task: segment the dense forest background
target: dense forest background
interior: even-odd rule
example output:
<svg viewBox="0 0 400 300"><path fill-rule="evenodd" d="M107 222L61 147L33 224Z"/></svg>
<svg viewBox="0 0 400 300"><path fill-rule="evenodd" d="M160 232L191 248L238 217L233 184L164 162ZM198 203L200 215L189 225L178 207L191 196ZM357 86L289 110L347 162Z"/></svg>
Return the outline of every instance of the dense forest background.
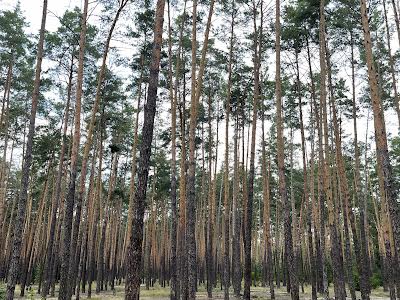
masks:
<svg viewBox="0 0 400 300"><path fill-rule="evenodd" d="M147 0L17 1L1 1L0 15L0 298L28 297L68 299L93 296L137 299L141 296L176 299L250 297L273 299L314 299L318 297L340 299L400 299L400 206L399 202L400 156L399 54L400 38L399 2L395 0L281 0L211 0L151 1Z"/></svg>

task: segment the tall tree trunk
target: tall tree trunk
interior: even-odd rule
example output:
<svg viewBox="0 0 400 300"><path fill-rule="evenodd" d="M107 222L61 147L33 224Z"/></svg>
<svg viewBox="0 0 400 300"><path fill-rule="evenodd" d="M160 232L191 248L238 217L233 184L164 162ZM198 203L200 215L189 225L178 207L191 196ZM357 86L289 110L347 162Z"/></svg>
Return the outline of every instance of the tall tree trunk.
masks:
<svg viewBox="0 0 400 300"><path fill-rule="evenodd" d="M4 89L4 93L3 102L0 120L0 132L2 131L4 125L4 144L2 160L0 162L0 227L0 264L4 264L3 260L4 244L3 227L6 222L5 221L7 215L4 215L6 203L8 176L7 155L9 135L9 117L10 95L11 88L12 82L12 77L13 61L11 61L8 67L7 75ZM3 266L0 269L0 278L2 278Z"/></svg>
<svg viewBox="0 0 400 300"><path fill-rule="evenodd" d="M399 45L400 45L400 24L398 12L398 8L395 2L395 0L391 0L393 12L395 17L395 21L397 33Z"/></svg>
<svg viewBox="0 0 400 300"><path fill-rule="evenodd" d="M300 122L301 144L302 153L303 173L303 191L305 206L307 207L306 212L308 215L306 219L308 231L310 263L311 273L312 299L317 300L316 280L315 263L314 259L313 246L311 218L311 207L309 199L309 187L308 182L307 163L306 142L304 128L302 104L302 95L300 78L299 63L298 56L298 52L296 49L296 81L299 104L299 118ZM314 185L312 183L311 188L314 189ZM301 224L299 224L299 228L301 228ZM313 116L309 117L312 118Z"/></svg>
<svg viewBox="0 0 400 300"><path fill-rule="evenodd" d="M24 164L23 162L21 181L21 188L18 201L18 211L14 226L13 244L12 253L8 275L7 284L7 292L6 299L10 300L14 298L15 286L18 278L20 266L20 260L23 232L26 210L26 205L28 194L28 190L32 160L33 141L35 134L35 127L36 115L39 97L41 68L42 68L43 53L47 12L47 7L48 1L44 0L43 5L42 18L38 44L34 86L32 97L32 103L30 115L28 136L27 137L25 152L23 158Z"/></svg>
<svg viewBox="0 0 400 300"><path fill-rule="evenodd" d="M125 288L125 299L132 300L139 299L141 276L140 272L141 270L143 231L143 220L145 207L145 203L150 162L151 148L153 138L154 120L156 111L158 80L161 54L164 13L165 0L158 0L155 14L154 41L151 60L147 102L144 111L144 122L142 130L142 141L140 145L140 153L138 169L138 184L135 193L135 201L133 206L132 231L129 238L129 245L127 255L127 270Z"/></svg>
<svg viewBox="0 0 400 300"><path fill-rule="evenodd" d="M187 242L188 268L189 299L195 299L196 287L196 275L197 271L196 258L196 242L195 237L196 211L195 178L195 169L196 165L195 158L195 145L198 105L202 89L204 72L206 63L206 57L208 46L209 35L215 0L211 0L206 27L204 41L202 51L198 76L196 78L196 34L197 28L196 24L197 18L197 0L194 0L193 7L192 46L191 97L190 117L189 136L189 153L188 164L187 191L187 202L186 209L187 219L186 238Z"/></svg>
<svg viewBox="0 0 400 300"><path fill-rule="evenodd" d="M84 59L86 40L87 23L88 5L88 0L85 0L81 22L81 28L79 46L78 75L77 80L75 106L74 125L74 130L71 153L70 174L68 189L64 207L65 213L63 221L63 231L61 245L60 289L58 299L61 300L69 300L71 296L69 284L70 283L69 272L71 247L71 238L73 217L73 213L77 173L78 155L80 140L81 114L82 103L81 105L82 95Z"/></svg>
<svg viewBox="0 0 400 300"><path fill-rule="evenodd" d="M135 192L135 182L136 176L137 160L136 156L137 152L138 136L138 131L140 108L141 104L142 92L142 87L144 63L144 58L142 53L141 58L140 65L140 75L138 85L138 90L137 101L136 114L134 124L134 139L131 152L131 172L129 196L128 216L127 223L127 227L125 236L124 255L124 259L126 258L126 254L127 248L129 244L129 237L131 233L131 223L133 211L133 207Z"/></svg>
<svg viewBox="0 0 400 300"><path fill-rule="evenodd" d="M233 180L234 182L233 189L232 224L232 280L234 291L236 297L240 295L242 277L241 270L242 267L241 262L241 250L240 243L241 229L240 206L239 200L240 186L239 188L240 181L239 168L238 145L239 125L238 116L235 121L234 146L234 176Z"/></svg>
<svg viewBox="0 0 400 300"><path fill-rule="evenodd" d="M208 96L208 134L208 156L208 172L209 176L208 185L209 214L211 214L211 216L208 220L207 224L208 228L207 259L207 294L209 298L212 298L212 291L214 283L214 255L213 257L214 249L214 228L215 206L214 183L212 179L212 160L213 146L212 123L212 113L211 90Z"/></svg>
<svg viewBox="0 0 400 300"><path fill-rule="evenodd" d="M391 35L389 25L388 23L388 19L386 7L386 0L382 0L385 25L386 33L387 44L387 48L389 59L389 67L391 75L392 81L392 87L394 94L394 101L393 105L397 115L399 131L400 131L400 112L399 99L397 87L396 75L394 67L394 60L392 55L391 46Z"/></svg>
<svg viewBox="0 0 400 300"><path fill-rule="evenodd" d="M361 188L360 161L360 152L358 144L357 123L356 89L355 82L355 64L356 62L354 56L354 41L353 32L350 30L351 56L352 84L352 114L353 120L355 164L354 177L357 203L358 203L360 211L360 231L361 263L362 270L360 280L361 298L367 300L369 299L370 287L369 279L370 271L369 264L370 266L370 261L368 253L368 248L366 236L366 230L367 224L366 215L366 200L367 194L362 195Z"/></svg>
<svg viewBox="0 0 400 300"><path fill-rule="evenodd" d="M332 114L332 119L334 135L335 152L337 167L337 178L339 182L340 197L342 200L342 207L345 244L345 249L347 273L347 279L352 299L356 299L354 279L353 276L353 263L350 245L349 225L351 226L355 255L358 269L360 276L364 276L360 258L361 253L359 239L356 227L356 223L352 208L348 184L346 178L346 172L342 149L341 134L338 120L333 88L331 68L330 57L330 52L327 46L326 53L327 53L326 57L328 66L327 70L328 74L328 80L330 88L330 103Z"/></svg>
<svg viewBox="0 0 400 300"><path fill-rule="evenodd" d="M276 113L277 135L277 154L279 183L279 192L280 198L284 206L284 222L285 246L290 283L290 291L292 300L299 300L299 294L298 279L296 269L296 262L294 254L292 236L292 224L290 214L291 208L287 193L286 180L285 176L284 147L283 122L282 109L282 98L281 75L281 40L280 5L280 0L276 0L276 8L275 29L276 39L275 43L276 55L276 81L275 93L276 99Z"/></svg>
<svg viewBox="0 0 400 300"><path fill-rule="evenodd" d="M324 183L323 168L323 163L324 157L323 157L322 134L322 124L320 117L322 108L317 106L316 97L316 92L314 80L314 76L311 63L311 57L308 37L306 41L307 47L307 53L311 84L311 105L314 110L316 123L318 130L318 199L315 210L316 234L317 235L316 242L316 256L318 259L318 264L320 268L317 268L320 275L319 285L325 299L329 299L329 293L327 276L327 272L325 264L326 259L325 256L325 218L323 217L325 204L324 203L325 196L323 190Z"/></svg>
<svg viewBox="0 0 400 300"><path fill-rule="evenodd" d="M103 155L103 112L100 118L100 124L99 129L100 133L98 154L99 158L96 186L93 197L94 197L95 205L93 215L93 219L91 229L90 237L90 241L88 257L88 290L87 297L91 299L92 287L92 282L94 278L95 274L95 259L97 255L95 255L97 231L98 227L97 225L99 217L101 206L101 199L102 183L101 179L102 175Z"/></svg>
<svg viewBox="0 0 400 300"><path fill-rule="evenodd" d="M118 153L112 153L111 164L111 172L109 180L108 192L106 200L104 205L103 220L101 220L100 232L98 248L98 253L97 272L96 289L96 293L99 293L102 289L103 283L106 277L105 274L106 267L105 254L105 247L106 233L108 221L109 217L110 219L111 202L115 184L117 173L118 157Z"/></svg>
<svg viewBox="0 0 400 300"><path fill-rule="evenodd" d="M232 78L233 51L234 37L235 6L235 0L232 0L231 24L230 37L229 55L228 70L228 75L227 94L225 114L226 114L225 123L225 151L224 174L224 225L225 229L224 233L225 237L224 246L224 299L227 300L229 299L230 274L230 261L229 257L230 243L230 208L229 189L230 191L229 182L229 127L230 105L231 94Z"/></svg>
<svg viewBox="0 0 400 300"><path fill-rule="evenodd" d="M76 207L75 218L73 226L71 245L72 254L76 252L77 243L81 218L82 206L85 193L87 170L87 166L93 138L93 134L95 126L96 117L100 101L103 82L106 70L106 62L113 32L120 15L122 11L128 2L128 0L122 0L119 4L119 6L110 28L106 41L102 59L102 64L99 72L94 103L92 109L89 126L83 153L81 171L78 194L76 200ZM79 262L75 261L75 257L73 255L70 260L69 269L70 283L71 285L70 292L71 294L73 289Z"/></svg>
<svg viewBox="0 0 400 300"><path fill-rule="evenodd" d="M168 51L169 67L168 71L169 87L169 94L171 105L171 176L171 254L170 265L171 287L170 300L178 300L177 268L177 221L178 217L177 206L177 199L176 156L176 99L174 96L173 84L172 55L172 30L171 25L170 4L170 0L168 0ZM177 59L180 60L180 52ZM176 72L179 72L177 68Z"/></svg>
<svg viewBox="0 0 400 300"><path fill-rule="evenodd" d="M271 215L270 210L270 158L268 153L268 166L267 168L266 149L265 151L266 144L265 139L264 112L263 110L262 117L262 166L263 188L263 202L264 208L263 213L263 217L264 242L266 247L265 254L266 275L266 280L270 288L270 295L271 299L275 299L274 285L273 280L273 271L272 248L271 238L270 227L271 229L270 220Z"/></svg>
<svg viewBox="0 0 400 300"><path fill-rule="evenodd" d="M252 229L253 202L254 194L255 163L256 125L257 127L259 98L259 82L260 58L259 49L261 49L260 41L262 33L257 34L257 27L256 23L257 13L256 2L252 1L254 35L253 46L254 81L253 102L253 106L252 129L250 155L250 165L248 177L247 194L244 219L244 250L245 254L244 261L244 299L250 299L251 273L251 251Z"/></svg>
<svg viewBox="0 0 400 300"><path fill-rule="evenodd" d="M336 226L335 213L335 208L333 198L332 179L331 175L329 142L328 138L329 132L328 125L326 95L327 97L326 84L326 43L325 34L326 30L325 25L325 1L322 0L320 4L320 15L319 38L320 66L321 72L320 76L321 78L320 83L321 87L320 98L320 106L322 106L322 118L324 142L324 150L325 154L324 165L324 186L328 210L328 222L330 231L331 247L331 254L333 273L335 292L335 299L345 299L346 295L345 289L345 285L343 277L343 267L341 263L340 254L341 249L340 247L339 238Z"/></svg>
<svg viewBox="0 0 400 300"><path fill-rule="evenodd" d="M62 179L64 164L65 151L67 139L67 132L69 119L70 105L71 96L72 90L72 83L73 71L74 59L72 55L69 77L67 92L67 100L65 108L65 113L63 122L62 141L59 160L57 175L55 185L56 185L55 190L56 188L55 194L52 200L51 217L49 226L50 226L48 243L46 249L46 253L44 267L44 282L41 294L43 299L49 294L51 271L51 264L53 256L53 249L55 236L56 224L56 220L57 212L60 202Z"/></svg>
<svg viewBox="0 0 400 300"><path fill-rule="evenodd" d="M400 210L397 201L397 187L395 184L392 173L392 168L389 155L387 137L382 104L379 93L377 78L374 62L374 58L372 50L372 44L369 26L368 12L367 11L366 0L360 0L361 16L363 29L364 41L368 71L368 77L374 118L377 164L377 168L379 181L379 186L381 191L381 195L385 196L389 208L389 212L393 234L395 250L396 253L400 253ZM399 266L395 266L395 269L399 269Z"/></svg>

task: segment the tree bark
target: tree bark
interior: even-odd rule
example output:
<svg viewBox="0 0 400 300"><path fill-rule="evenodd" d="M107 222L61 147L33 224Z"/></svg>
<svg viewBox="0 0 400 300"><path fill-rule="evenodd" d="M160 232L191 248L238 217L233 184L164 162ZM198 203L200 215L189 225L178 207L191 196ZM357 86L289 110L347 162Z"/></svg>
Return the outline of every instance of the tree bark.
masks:
<svg viewBox="0 0 400 300"><path fill-rule="evenodd" d="M361 294L361 298L368 300L371 287L369 282L370 268L370 261L367 248L368 248L366 236L366 230L367 224L366 215L366 199L367 195L362 195L361 188L360 161L360 152L358 144L357 123L356 89L355 82L355 66L356 62L354 56L354 41L353 32L350 30L351 56L352 84L352 113L353 121L355 164L354 177L357 203L358 203L360 211L360 236L361 258L361 263L362 269L360 281Z"/></svg>
<svg viewBox="0 0 400 300"><path fill-rule="evenodd" d="M34 85L32 97L32 103L29 124L29 128L24 155L21 180L21 188L18 201L18 208L17 215L14 226L13 244L7 283L6 299L11 300L14 298L15 287L19 272L22 241L26 210L26 205L28 194L28 190L32 160L33 141L35 134L35 122L40 90L40 79L44 50L43 52L44 44L46 19L47 15L47 7L48 1L44 0L43 3L42 18L38 44Z"/></svg>
<svg viewBox="0 0 400 300"><path fill-rule="evenodd" d="M280 11L280 0L276 0L276 8L275 29L276 39L275 43L276 55L276 79L275 81L276 85L275 89L276 103L276 113L277 135L277 156L279 180L279 194L284 207L284 224L285 246L290 283L290 291L292 300L299 300L299 294L298 279L296 269L296 262L294 254L292 236L292 224L290 214L291 208L287 193L284 158L284 139L283 130L282 103L281 70L281 66L280 62L281 56L281 34Z"/></svg>
<svg viewBox="0 0 400 300"><path fill-rule="evenodd" d="M187 188L187 203L186 207L187 221L186 235L188 262L188 273L189 299L195 299L196 295L196 275L197 271L196 256L196 242L195 238L196 210L195 179L195 170L196 166L195 157L195 145L198 105L201 93L206 62L206 56L208 48L208 42L215 0L211 0L205 32L203 47L201 53L199 72L196 78L196 33L197 29L196 25L197 17L197 0L194 0L193 6L192 35L192 45L191 98L190 115L189 138L189 154L188 165Z"/></svg>
<svg viewBox="0 0 400 300"><path fill-rule="evenodd" d="M74 126L74 130L71 153L71 162L69 184L64 207L65 213L63 221L63 231L61 245L60 289L58 299L61 300L69 300L71 296L69 284L70 280L69 276L71 236L72 231L73 213L77 173L78 155L80 140L81 114L82 102L81 104L82 96L84 58L86 42L87 21L88 7L88 0L85 0L81 22L81 28L79 46L78 75L77 80L75 105Z"/></svg>
<svg viewBox="0 0 400 300"><path fill-rule="evenodd" d="M173 84L172 55L172 34L170 10L170 1L168 0L168 57L169 67L168 71L169 87L169 94L171 105L171 196L171 248L170 269L171 285L170 300L178 300L177 268L177 221L178 217L177 206L177 199L176 156L176 99L174 96ZM178 60L180 60L180 52L178 52ZM179 72L177 68L176 72Z"/></svg>
<svg viewBox="0 0 400 300"><path fill-rule="evenodd" d="M230 243L230 208L229 189L230 191L229 182L229 126L230 106L232 79L233 52L234 40L234 32L235 10L235 0L233 0L232 4L231 23L230 38L228 70L228 75L227 94L225 114L226 114L225 123L225 147L224 180L224 233L225 237L224 250L224 299L227 300L229 299L230 274L230 261L229 257Z"/></svg>
<svg viewBox="0 0 400 300"><path fill-rule="evenodd" d="M144 109L144 122L142 130L142 141L140 145L140 152L138 170L138 184L135 193L135 201L133 206L132 231L129 238L130 242L127 253L127 270L125 288L125 299L130 300L135 300L139 298L141 278L140 269L142 258L143 224L144 213L151 152L151 147L153 138L154 120L156 111L158 80L161 54L164 13L165 0L158 0L155 14L154 41L151 60L147 102Z"/></svg>
<svg viewBox="0 0 400 300"><path fill-rule="evenodd" d="M100 102L102 87L106 69L106 62L113 32L120 15L122 11L128 2L128 0L122 0L119 4L119 6L110 28L106 41L102 59L102 64L98 76L95 99L91 113L90 121L85 144L83 154L81 171L78 194L76 200L76 205L75 218L73 226L71 245L72 254L76 252L77 243L81 218L82 206L84 198L86 185L87 167L90 152L92 144L93 136L95 125L96 116ZM71 284L70 293L74 288L74 280L75 280L79 262L75 261L75 256L70 259L69 269L70 283Z"/></svg>
<svg viewBox="0 0 400 300"><path fill-rule="evenodd" d="M369 26L368 12L367 11L366 0L360 0L361 19L363 28L364 42L368 71L368 76L374 120L375 134L378 176L379 180L379 186L381 193L385 197L388 204L389 212L393 234L394 244L396 253L400 253L400 211L399 206L396 200L397 196L397 187L394 181L388 148L387 136L386 131L383 110L378 88L377 76L374 63L374 58L372 50L372 44ZM393 269L399 269L398 265Z"/></svg>
<svg viewBox="0 0 400 300"><path fill-rule="evenodd" d="M65 109L65 113L63 122L62 141L61 147L57 174L56 181L56 191L54 196L52 200L51 217L50 223L49 238L48 243L46 249L46 253L44 267L44 281L41 293L42 298L46 298L49 292L50 286L50 279L52 270L51 265L53 254L54 238L55 240L56 220L57 212L60 202L62 179L64 164L65 151L67 139L67 132L69 119L70 103L72 90L72 86L73 68L74 60L72 55L69 77L67 92L67 100Z"/></svg>

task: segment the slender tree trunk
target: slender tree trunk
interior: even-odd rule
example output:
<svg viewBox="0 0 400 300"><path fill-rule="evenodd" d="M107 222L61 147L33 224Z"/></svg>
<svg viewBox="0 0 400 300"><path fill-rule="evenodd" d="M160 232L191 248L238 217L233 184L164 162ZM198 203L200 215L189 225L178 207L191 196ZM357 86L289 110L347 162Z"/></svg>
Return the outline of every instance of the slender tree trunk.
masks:
<svg viewBox="0 0 400 300"><path fill-rule="evenodd" d="M248 177L247 194L244 221L244 250L245 254L244 265L244 299L250 299L251 273L251 254L252 224L254 189L255 167L255 155L256 133L257 120L258 116L259 94L259 83L260 57L259 50L261 47L260 42L262 33L257 34L256 15L256 5L253 0L253 15L254 37L253 45L254 81L252 129L250 155L250 165Z"/></svg>
<svg viewBox="0 0 400 300"><path fill-rule="evenodd" d="M345 238L345 249L347 273L347 279L352 299L356 300L355 288L353 274L353 263L350 246L349 224L351 226L355 255L358 269L360 276L364 276L360 258L361 253L359 239L356 227L355 219L352 208L348 184L346 178L346 173L344 160L342 152L342 147L341 136L337 114L332 81L330 57L330 53L327 47L326 51L327 53L327 60L328 66L327 70L328 74L328 80L330 88L330 103L332 114L336 160L338 171L337 177L339 182L340 198L342 199L344 232Z"/></svg>
<svg viewBox="0 0 400 300"><path fill-rule="evenodd" d="M236 0L232 0L232 5L231 26L230 39L228 71L228 80L227 93L226 108L225 112L226 116L225 123L225 147L224 180L224 230L225 238L224 251L225 249L224 258L224 299L229 300L230 273L230 261L229 257L230 243L230 208L229 189L230 191L229 182L229 127L230 105L231 94L232 78L233 51L234 41L235 1Z"/></svg>
<svg viewBox="0 0 400 300"><path fill-rule="evenodd" d="M399 99L397 87L396 75L394 67L394 60L392 55L391 46L391 39L390 28L389 28L387 12L386 7L386 0L382 0L383 7L384 13L384 17L386 33L387 44L387 48L389 59L389 67L391 75L392 81L392 87L394 94L394 108L397 114L399 130L400 132L400 112Z"/></svg>
<svg viewBox="0 0 400 300"><path fill-rule="evenodd" d="M57 212L60 202L62 179L64 165L64 161L67 135L68 124L69 120L70 102L72 90L72 86L73 68L74 60L72 56L71 62L68 85L67 92L67 100L65 108L65 113L63 122L62 141L59 160L57 175L56 180L56 191L54 196L52 200L51 217L49 226L50 226L48 245L47 244L46 250L44 276L44 282L41 294L42 298L46 298L49 292L50 285L51 269L51 265L53 254L54 238L55 240L56 220Z"/></svg>
<svg viewBox="0 0 400 300"><path fill-rule="evenodd" d="M4 91L3 103L2 108L0 120L0 131L3 131L3 124L4 122L4 144L3 155L2 159L0 163L0 264L4 264L3 257L4 247L3 249L4 244L3 227L5 223L6 216L8 216L4 214L6 203L7 187L8 179L7 156L8 145L9 135L9 115L10 97L10 93L12 81L12 74L13 62L10 62L8 68ZM0 278L2 278L3 268L4 267L0 267Z"/></svg>
<svg viewBox="0 0 400 300"><path fill-rule="evenodd" d="M360 211L360 231L361 263L362 271L360 280L361 298L367 300L369 299L370 287L369 279L370 271L369 267L370 263L369 257L367 249L366 230L367 225L366 214L366 194L362 196L361 187L360 162L360 151L358 146L357 123L356 89L355 84L355 64L356 62L354 56L354 41L353 32L350 30L351 48L351 58L352 80L352 107L353 127L354 135L355 169L354 173L355 179L356 198Z"/></svg>
<svg viewBox="0 0 400 300"><path fill-rule="evenodd" d="M276 55L276 86L275 91L276 95L276 113L277 135L277 156L279 180L279 192L281 200L284 206L284 222L285 246L290 283L290 291L292 300L296 300L299 299L299 294L298 279L296 269L296 264L293 247L292 234L292 224L290 214L290 204L287 193L284 158L284 142L283 127L282 104L281 70L280 58L281 56L281 40L280 5L280 0L276 0L276 10L275 29L276 39L275 43Z"/></svg>
<svg viewBox="0 0 400 300"><path fill-rule="evenodd" d="M270 211L270 157L268 157L268 170L267 167L266 151L264 120L264 110L262 116L262 165L263 187L263 203L264 207L263 214L264 223L263 226L266 250L265 249L266 280L270 288L270 295L271 299L275 299L274 285L273 280L273 268L272 251L272 247L270 235L270 227L271 229L270 220L271 215Z"/></svg>
<svg viewBox="0 0 400 300"><path fill-rule="evenodd" d="M320 4L320 24L319 33L320 55L321 81L320 104L322 107L322 121L324 132L324 150L325 154L324 165L324 186L328 210L328 222L330 231L331 247L331 253L335 294L335 298L340 299L345 299L345 285L342 271L343 267L341 263L340 254L341 249L340 248L339 238L336 226L335 213L335 208L333 200L333 194L330 161L330 153L328 137L329 132L327 116L326 89L326 59L325 18L325 2L322 0Z"/></svg>
<svg viewBox="0 0 400 300"><path fill-rule="evenodd" d="M322 109L321 104L318 109L316 101L316 91L314 81L314 77L311 62L311 57L309 43L308 39L306 40L307 46L307 53L311 84L311 96L312 102L311 104L314 109L315 115L315 120L317 121L318 135L318 154L319 158L318 167L318 199L315 211L316 213L315 222L317 225L316 231L317 235L316 242L317 249L316 253L318 264L320 268L317 268L321 276L319 284L325 299L329 299L329 293L327 277L327 272L325 264L325 218L323 217L324 211L324 200L325 198L323 190L324 183L323 168L323 159L324 161L322 142L322 124L320 117Z"/></svg>
<svg viewBox="0 0 400 300"><path fill-rule="evenodd" d="M178 217L177 206L177 200L176 157L176 99L174 96L173 84L172 55L172 34L170 10L170 1L168 0L168 48L169 68L168 72L169 86L169 93L171 105L171 153L172 157L171 162L171 233L171 260L170 258L171 287L170 300L177 300L178 296L177 271L177 221ZM178 60L180 59L180 55L178 55ZM177 69L176 72L180 72Z"/></svg>
<svg viewBox="0 0 400 300"><path fill-rule="evenodd" d="M395 2L395 0L391 0L393 12L395 17L395 21L397 33L399 45L400 45L400 24L398 12L398 8Z"/></svg>
<svg viewBox="0 0 400 300"><path fill-rule="evenodd" d="M101 207L101 197L102 183L101 179L102 175L103 153L103 113L100 118L101 119L100 124L99 151L99 161L95 192L93 197L94 197L96 205L95 205L92 225L90 237L90 242L88 260L88 292L87 294L88 298L91 298L92 288L92 282L94 278L95 274L95 249L96 241L99 215Z"/></svg>
<svg viewBox="0 0 400 300"><path fill-rule="evenodd" d="M96 116L100 102L102 86L106 70L106 62L109 50L112 35L117 22L122 11L129 0L122 0L117 11L110 28L105 45L102 60L102 64L99 73L97 83L95 100L92 109L90 121L87 135L83 153L81 171L78 194L76 200L76 207L75 218L73 226L71 245L72 254L76 252L77 243L81 218L82 206L85 193L87 169L88 160L92 144L93 136L95 125ZM71 286L70 291L71 293L74 287L75 276L77 272L79 262L75 261L74 255L70 260L69 269L70 282Z"/></svg>
<svg viewBox="0 0 400 300"><path fill-rule="evenodd" d="M75 105L74 130L71 154L71 162L69 184L64 206L65 212L63 223L63 229L61 251L60 288L58 299L61 300L69 300L71 296L69 283L70 283L69 271L70 263L72 223L73 221L73 213L77 172L78 154L80 141L81 113L81 107L83 79L84 58L86 41L87 22L88 4L88 0L85 0L81 22L81 29L79 45L78 75L77 80Z"/></svg>
<svg viewBox="0 0 400 300"><path fill-rule="evenodd" d="M240 245L241 227L240 208L239 197L240 189L239 185L240 183L238 151L239 120L237 116L235 123L234 146L234 175L233 182L234 180L233 191L232 224L232 280L234 291L236 297L240 295L242 277L241 272L242 265L241 264L241 249Z"/></svg>
<svg viewBox="0 0 400 300"><path fill-rule="evenodd" d="M381 191L381 195L384 195L388 204L393 234L394 244L396 253L400 253L400 209L396 200L397 196L397 190L392 173L392 168L389 155L386 130L382 105L378 89L378 85L372 49L372 44L369 27L369 23L366 0L360 0L361 16L363 29L364 41L368 71L368 75L374 119L377 162L377 167L379 182L379 186ZM395 269L399 269L399 266L395 266Z"/></svg>
<svg viewBox="0 0 400 300"><path fill-rule="evenodd" d="M189 135L189 150L187 186L187 203L186 207L187 221L187 229L186 234L188 262L188 273L189 299L195 299L196 287L196 275L197 271L196 260L196 251L195 228L196 221L195 188L195 169L196 165L195 158L195 145L198 105L202 89L203 78L206 62L206 56L208 48L208 41L215 0L211 0L202 51L198 76L196 78L196 34L197 28L196 24L197 18L197 0L194 0L193 6L192 49L192 59L191 94L190 120Z"/></svg>
<svg viewBox="0 0 400 300"><path fill-rule="evenodd" d="M131 156L131 172L129 198L128 216L126 233L125 237L124 254L124 258L125 260L127 248L129 243L129 237L131 233L131 223L133 212L133 207L135 192L135 183L137 163L136 152L137 154L138 135L138 131L140 108L141 104L142 92L142 87L144 63L144 58L142 54L140 64L140 75L138 85L137 105L136 110L136 114L134 124L134 139L132 147Z"/></svg>
<svg viewBox="0 0 400 300"><path fill-rule="evenodd" d="M28 194L28 189L32 160L33 139L35 135L35 127L36 115L39 97L40 87L40 78L42 65L43 55L45 29L47 13L47 5L48 1L44 0L43 5L42 18L38 44L37 51L37 58L35 75L34 88L32 96L32 103L30 115L28 137L27 135L26 147L24 155L21 180L21 188L18 201L18 211L14 226L13 244L12 253L8 275L7 284L7 292L6 299L11 300L14 298L15 287L18 277L20 266L20 260L23 232L23 226L25 221L26 205Z"/></svg>
<svg viewBox="0 0 400 300"><path fill-rule="evenodd" d="M211 92L210 90L208 97L208 146L209 147L208 151L209 155L208 162L208 175L209 173L208 188L209 212L211 215L207 223L208 229L207 258L207 293L209 298L212 298L212 291L214 283L214 277L213 279L214 269L214 263L213 250L214 246L213 242L214 238L214 217L215 213L214 202L215 202L213 190L214 188L214 184L212 178L212 157L213 147L212 124L212 113Z"/></svg>
<svg viewBox="0 0 400 300"><path fill-rule="evenodd" d="M308 215L306 218L308 230L310 263L311 273L312 299L317 300L316 279L315 264L313 250L313 245L311 219L311 206L309 202L309 190L307 168L307 159L306 146L303 117L302 102L302 95L300 78L299 63L298 56L298 52L296 49L296 75L297 89L299 104L299 115L300 123L301 143L302 154L303 170L303 182L304 198L305 206L309 209L305 209ZM301 224L299 224L299 228L301 228ZM314 187L312 184L312 190Z"/></svg>
<svg viewBox="0 0 400 300"><path fill-rule="evenodd" d="M108 222L109 217L110 219L110 209L112 197L115 185L118 161L118 153L112 153L112 163L107 196L104 206L103 220L101 220L99 245L98 248L98 253L97 272L96 289L96 293L100 293L101 290L106 277L104 273L106 269L105 254L105 249L106 233Z"/></svg>

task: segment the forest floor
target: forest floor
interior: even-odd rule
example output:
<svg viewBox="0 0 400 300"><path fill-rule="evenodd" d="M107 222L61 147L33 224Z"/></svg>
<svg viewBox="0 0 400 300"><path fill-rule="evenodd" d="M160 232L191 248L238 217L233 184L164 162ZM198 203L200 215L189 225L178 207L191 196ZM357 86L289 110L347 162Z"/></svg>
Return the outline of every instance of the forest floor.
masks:
<svg viewBox="0 0 400 300"><path fill-rule="evenodd" d="M159 300L165 300L169 299L169 288L162 288L157 285L147 290L143 286L141 289L141 299L150 300L148 299ZM97 295L96 294L92 295L92 300L108 299L120 300L118 299L124 299L124 286L122 285L116 287L115 295L112 291L104 291ZM269 289L265 287L251 287L251 295L253 299L270 299ZM26 292L23 298L19 297L20 291L19 287L16 288L16 295L15 299L41 299L37 292L37 287L33 286L30 290ZM389 295L381 287L372 291L371 300L380 300L389 299ZM289 300L290 298L285 287L279 289L275 289L276 300ZM200 286L197 295L197 299L208 299L206 291L204 286ZM223 292L219 287L213 290L213 299L223 299ZM311 292L310 287L305 287L305 292L300 294L300 299L311 299ZM86 294L81 294L81 299L87 299ZM331 285L330 290L330 295L333 295L333 288ZM357 299L361 299L359 293L357 293ZM236 299L233 295L233 289L232 292L232 299ZM47 299L58 299L56 298L48 297ZM318 299L323 299L319 297Z"/></svg>

